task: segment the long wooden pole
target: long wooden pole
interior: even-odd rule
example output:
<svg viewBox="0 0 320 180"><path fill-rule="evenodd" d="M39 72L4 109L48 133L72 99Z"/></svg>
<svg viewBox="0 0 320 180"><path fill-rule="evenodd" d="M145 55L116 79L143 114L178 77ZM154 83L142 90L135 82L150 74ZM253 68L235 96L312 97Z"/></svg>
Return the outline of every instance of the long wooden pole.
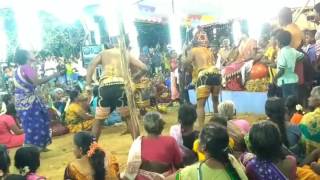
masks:
<svg viewBox="0 0 320 180"><path fill-rule="evenodd" d="M135 139L140 135L139 122L139 120L136 106L133 94L133 90L131 80L131 73L129 67L128 53L126 45L126 36L125 31L124 24L121 12L118 12L119 24L119 42L121 53L121 68L122 68L125 80L125 87L127 98L128 106L130 114L130 119L126 120L128 121L128 127L131 133L132 138Z"/></svg>

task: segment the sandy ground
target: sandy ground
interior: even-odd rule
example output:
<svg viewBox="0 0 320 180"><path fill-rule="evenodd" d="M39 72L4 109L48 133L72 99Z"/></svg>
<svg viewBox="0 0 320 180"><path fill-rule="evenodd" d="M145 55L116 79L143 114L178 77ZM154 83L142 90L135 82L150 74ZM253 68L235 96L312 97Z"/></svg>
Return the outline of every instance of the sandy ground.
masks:
<svg viewBox="0 0 320 180"><path fill-rule="evenodd" d="M48 147L51 151L41 154L41 166L39 170L37 174L45 176L53 180L63 179L64 170L67 164L74 159L73 152L72 153L73 147L73 134L69 134L53 138L53 143ZM119 161L121 170L123 170L125 166L127 160L127 156L132 140L130 135L119 136L120 134L125 128L125 126L119 126L117 127L106 127L103 131L99 143L104 149L109 151L115 154ZM169 131L169 127L177 122L177 108L172 108L168 113L163 115L166 122L164 133L162 134L167 135ZM259 120L264 118L263 116L249 115L242 115L238 117L241 118L246 119L251 122ZM15 152L15 149L10 150L10 155L13 161L13 157ZM11 172L16 172L13 166L11 168ZM12 165L15 164L12 161Z"/></svg>

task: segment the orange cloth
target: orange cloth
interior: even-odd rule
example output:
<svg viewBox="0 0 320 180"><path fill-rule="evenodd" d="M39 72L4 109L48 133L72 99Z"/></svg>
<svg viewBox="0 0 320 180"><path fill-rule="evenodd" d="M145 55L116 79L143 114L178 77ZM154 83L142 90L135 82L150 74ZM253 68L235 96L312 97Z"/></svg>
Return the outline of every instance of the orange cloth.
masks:
<svg viewBox="0 0 320 180"><path fill-rule="evenodd" d="M296 49L301 45L303 38L303 33L300 29L296 24L292 23L293 24L290 24L283 28L285 30L289 32L290 32L291 36L292 36L291 41L291 45L290 43L291 47L292 47Z"/></svg>
<svg viewBox="0 0 320 180"><path fill-rule="evenodd" d="M310 166L309 165L305 165L302 167L298 167L297 170L297 179L302 180L316 180L320 179L320 176L312 170Z"/></svg>
<svg viewBox="0 0 320 180"><path fill-rule="evenodd" d="M302 120L303 117L304 116L298 113L294 113L292 117L291 118L290 122L295 125L299 125L301 120Z"/></svg>

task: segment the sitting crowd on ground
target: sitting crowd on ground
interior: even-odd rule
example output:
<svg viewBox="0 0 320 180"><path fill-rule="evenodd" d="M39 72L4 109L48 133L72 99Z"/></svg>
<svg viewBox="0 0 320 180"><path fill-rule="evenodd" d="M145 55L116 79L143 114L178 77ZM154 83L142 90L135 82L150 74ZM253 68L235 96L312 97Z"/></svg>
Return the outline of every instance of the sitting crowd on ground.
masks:
<svg viewBox="0 0 320 180"><path fill-rule="evenodd" d="M146 134L134 140L129 151L127 165L121 174L120 167L115 156L108 151L106 147L101 147L89 132L81 131L76 133L73 140L75 160L71 160L67 165L65 170L64 179L85 180L115 179L136 180L170 179L189 180L195 179L242 180L250 179L255 180L273 179L290 180L299 179L308 180L320 178L320 166L319 162L320 156L320 132L319 127L320 121L320 85L311 91L308 104L312 111L302 114L301 106L296 102L296 97L290 96L286 99L275 97L268 98L265 104L267 119L252 123L243 119L237 119L235 105L232 101L221 102L218 107L219 112L213 116L199 133L195 124L197 117L196 108L190 104L181 105L178 111L177 124L170 127L170 136L162 133L166 120L159 112L148 112L143 118L143 124ZM46 179L46 177L38 174L37 170L40 166L40 150L33 147L22 147L17 150L14 159L14 163L10 160L6 146L0 145L0 174L3 179ZM9 173L11 163L16 167L18 174ZM15 123L11 123L3 122L10 125L12 129L18 128ZM300 114L302 119L293 121L296 114ZM80 99L76 102L81 102L81 98L74 95ZM2 115L5 119L8 115ZM295 111L292 107L297 107Z"/></svg>

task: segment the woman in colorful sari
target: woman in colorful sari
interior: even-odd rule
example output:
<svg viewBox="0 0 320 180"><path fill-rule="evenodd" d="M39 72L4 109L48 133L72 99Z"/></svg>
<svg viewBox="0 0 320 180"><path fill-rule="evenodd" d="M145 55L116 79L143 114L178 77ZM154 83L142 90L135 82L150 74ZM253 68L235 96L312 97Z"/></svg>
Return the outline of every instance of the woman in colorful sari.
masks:
<svg viewBox="0 0 320 180"><path fill-rule="evenodd" d="M80 94L80 92L76 90L74 90L69 93L70 99L71 104L67 107L65 119L69 130L74 133L85 130L89 130L91 129L94 122L94 116L90 115L85 109L86 106L88 106L88 99L84 94Z"/></svg>
<svg viewBox="0 0 320 180"><path fill-rule="evenodd" d="M258 45L256 40L248 38L244 38L243 40L242 38L239 48L239 54L234 61L229 64L222 70L222 74L225 81L226 85L227 88L233 90L242 90L243 85L245 84L247 73L250 72L254 62L254 60L256 60L257 49Z"/></svg>
<svg viewBox="0 0 320 180"><path fill-rule="evenodd" d="M174 137L178 144L182 155L183 157L183 161L184 165L190 165L197 161L197 158L195 152L193 152L193 145L197 138L198 139L199 132L195 130L194 129L194 124L196 121L197 117L197 113L195 107L191 105L183 104L185 105L180 106L178 113L178 118L179 124L178 124L171 126L170 131L170 136Z"/></svg>
<svg viewBox="0 0 320 180"><path fill-rule="evenodd" d="M120 174L119 171L119 165L115 156L110 153L103 150L96 142L94 137L90 133L86 132L80 132L74 135L74 154L77 159L69 163L65 171L64 178L66 180L115 180L119 179Z"/></svg>
<svg viewBox="0 0 320 180"><path fill-rule="evenodd" d="M168 180L206 180L210 179L219 180L245 180L249 179L245 176L244 168L238 161L234 156L229 153L228 145L229 143L229 136L225 127L217 123L208 123L202 130L200 134L200 143L202 151L206 154L206 160L187 167L181 170L175 175L169 177Z"/></svg>
<svg viewBox="0 0 320 180"><path fill-rule="evenodd" d="M146 136L138 137L133 143L129 151L127 166L124 173L122 175L122 179L127 180L155 180L161 180L175 172L175 170L180 168L182 164L182 157L180 152L179 147L176 141L173 137L167 136L162 136L161 133L164 126L164 122L161 117L160 113L150 112L144 116L144 128L148 135Z"/></svg>
<svg viewBox="0 0 320 180"><path fill-rule="evenodd" d="M45 105L35 91L36 87L42 84L47 82L52 79L57 77L65 71L58 72L48 77L42 79L38 79L37 71L31 66L35 61L31 54L25 50L17 50L15 57L15 62L19 65L16 71L14 76L15 92L15 106L17 113L17 115L21 122L25 133L25 140L24 144L27 145L35 146L41 150L46 150L47 145L51 144L50 127L50 121L47 107Z"/></svg>
<svg viewBox="0 0 320 180"><path fill-rule="evenodd" d="M247 153L243 154L241 158L240 158L242 163L246 168L246 173L249 179L260 180L270 179L285 180L296 180L296 159L292 156L286 156L283 154L282 147L281 135L277 125L270 121L262 121L253 125L250 131L249 135L250 149L255 154Z"/></svg>
<svg viewBox="0 0 320 180"><path fill-rule="evenodd" d="M310 107L314 108L314 112L310 112L303 116L299 126L304 140L306 144L306 154L310 154L311 152L317 148L320 148L320 86L317 86L312 89L308 102Z"/></svg>

